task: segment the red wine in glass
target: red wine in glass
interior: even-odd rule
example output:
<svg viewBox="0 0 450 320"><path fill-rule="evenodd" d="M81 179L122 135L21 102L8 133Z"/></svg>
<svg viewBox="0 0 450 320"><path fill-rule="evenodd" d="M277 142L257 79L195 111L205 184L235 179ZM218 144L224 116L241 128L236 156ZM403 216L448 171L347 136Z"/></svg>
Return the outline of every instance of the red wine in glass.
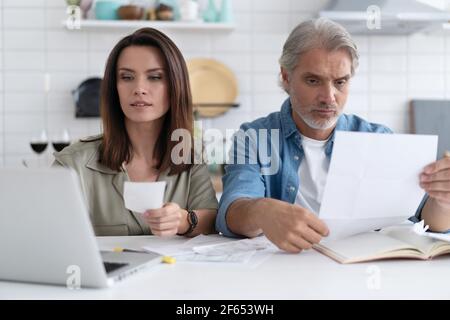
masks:
<svg viewBox="0 0 450 320"><path fill-rule="evenodd" d="M31 142L30 145L33 151L39 154L43 153L46 149L48 144L47 142Z"/></svg>
<svg viewBox="0 0 450 320"><path fill-rule="evenodd" d="M56 142L52 142L53 148L58 152L62 151L65 147L69 146L71 144L68 142L62 142L54 141Z"/></svg>
<svg viewBox="0 0 450 320"><path fill-rule="evenodd" d="M68 129L64 129L52 139L52 144L54 149L58 152L62 151L64 148L70 145L70 138L69 134Z"/></svg>
<svg viewBox="0 0 450 320"><path fill-rule="evenodd" d="M27 167L41 167L43 162L42 156L43 158L44 156L44 152L47 148L49 143L47 135L46 130L44 129L32 136L29 143L30 143L31 148L36 155L36 159L32 160L34 159L23 160L23 164Z"/></svg>

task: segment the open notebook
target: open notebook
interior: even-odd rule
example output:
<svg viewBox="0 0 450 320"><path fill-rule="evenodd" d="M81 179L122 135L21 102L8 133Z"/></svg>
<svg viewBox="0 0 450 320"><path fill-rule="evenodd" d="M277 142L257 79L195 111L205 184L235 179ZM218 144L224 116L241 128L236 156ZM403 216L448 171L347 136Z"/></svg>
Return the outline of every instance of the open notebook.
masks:
<svg viewBox="0 0 450 320"><path fill-rule="evenodd" d="M398 226L394 227L389 227L378 232L375 231L358 234L347 238L333 241L324 241L320 244L314 245L314 249L322 253L343 264L362 262L374 260L397 258L406 258L426 260L439 255L450 253L450 242L443 241L424 236L419 235L413 232L410 227Z"/></svg>

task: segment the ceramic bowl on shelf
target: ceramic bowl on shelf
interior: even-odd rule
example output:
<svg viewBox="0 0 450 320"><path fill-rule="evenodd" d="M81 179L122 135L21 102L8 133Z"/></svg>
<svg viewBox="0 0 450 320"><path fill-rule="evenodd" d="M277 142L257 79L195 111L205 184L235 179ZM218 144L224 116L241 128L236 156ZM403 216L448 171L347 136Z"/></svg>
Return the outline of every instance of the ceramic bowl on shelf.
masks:
<svg viewBox="0 0 450 320"><path fill-rule="evenodd" d="M83 19L87 19L87 17L88 13L92 6L93 2L93 0L81 0L79 5L83 15Z"/></svg>
<svg viewBox="0 0 450 320"><path fill-rule="evenodd" d="M160 4L156 9L156 16L158 20L167 21L175 20L174 19L174 12L172 7L168 5L162 4Z"/></svg>
<svg viewBox="0 0 450 320"><path fill-rule="evenodd" d="M118 15L119 19L124 20L141 20L144 14L144 8L139 6L133 5L125 5L118 8Z"/></svg>
<svg viewBox="0 0 450 320"><path fill-rule="evenodd" d="M118 18L117 13L118 9L122 4L121 2L110 0L97 0L95 3L95 15L96 19L101 20L117 20Z"/></svg>

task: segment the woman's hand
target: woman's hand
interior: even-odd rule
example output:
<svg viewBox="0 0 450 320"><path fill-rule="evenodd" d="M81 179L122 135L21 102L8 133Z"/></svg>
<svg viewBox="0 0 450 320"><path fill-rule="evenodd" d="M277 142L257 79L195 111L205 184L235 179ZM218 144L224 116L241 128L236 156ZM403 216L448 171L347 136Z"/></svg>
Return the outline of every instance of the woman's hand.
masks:
<svg viewBox="0 0 450 320"><path fill-rule="evenodd" d="M174 203L166 203L163 207L158 209L148 210L143 214L144 218L147 222L153 234L159 236L170 236L175 235L178 233L182 233L188 229L189 227L187 219L187 211L180 208L178 204Z"/></svg>

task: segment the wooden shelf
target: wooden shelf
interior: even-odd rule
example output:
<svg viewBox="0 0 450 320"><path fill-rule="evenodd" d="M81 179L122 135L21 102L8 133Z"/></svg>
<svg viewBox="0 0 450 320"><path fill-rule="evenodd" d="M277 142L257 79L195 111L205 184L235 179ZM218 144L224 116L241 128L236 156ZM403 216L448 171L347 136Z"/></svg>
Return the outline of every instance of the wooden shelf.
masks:
<svg viewBox="0 0 450 320"><path fill-rule="evenodd" d="M79 29L73 29L68 27L66 21L61 22L69 30L74 31L86 29L112 29L116 28L123 29L137 29L145 27L151 27L156 29L179 30L221 31L230 31L235 28L235 24L225 23L208 23L200 21L198 22L166 21L135 20L134 20L82 20Z"/></svg>

